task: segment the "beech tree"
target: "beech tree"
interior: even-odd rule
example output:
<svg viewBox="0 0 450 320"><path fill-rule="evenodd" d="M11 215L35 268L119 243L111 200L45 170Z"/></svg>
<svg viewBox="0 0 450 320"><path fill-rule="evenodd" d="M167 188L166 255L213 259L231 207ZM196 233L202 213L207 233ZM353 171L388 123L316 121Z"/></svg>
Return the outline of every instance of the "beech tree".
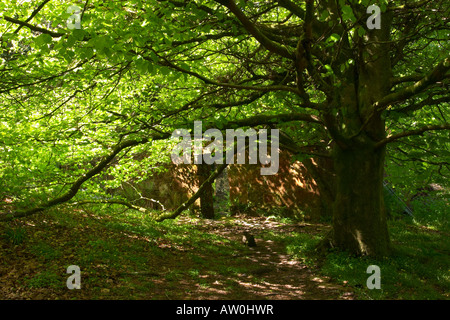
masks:
<svg viewBox="0 0 450 320"><path fill-rule="evenodd" d="M448 112L449 48L448 6L444 0L406 1L369 0L307 1L186 0L112 1L79 2L79 13L66 12L67 3L47 0L19 6L15 3L2 3L3 18L1 24L3 59L1 75L3 153L7 154L1 161L4 180L33 187L22 189L4 185L5 194L21 194L18 200L34 199L23 208L1 214L0 221L30 215L85 195L84 187L92 193L100 189L92 180L102 172L117 176L116 182L129 177L133 152L151 152L146 165L158 162L162 150L170 146L166 142L174 129L192 128L195 120L202 120L207 128L269 127L281 129L280 146L295 154L314 174L327 208L333 217L333 230L324 243L356 254L381 256L389 254L390 242L383 199L383 186L386 152L403 140L429 133L426 137L436 150L450 127L444 115ZM316 166L318 157L329 159L333 165L332 173ZM81 21L80 28L67 28L67 18ZM158 219L173 218L182 212L183 206L174 212L161 215ZM210 183L223 169L222 165L205 180ZM439 163L448 163L448 153L439 153ZM141 164L134 172L145 179ZM110 165L115 158L122 171ZM92 169L78 165L92 161ZM28 173L17 175L18 166ZM74 182L70 178L75 174L80 175Z"/></svg>

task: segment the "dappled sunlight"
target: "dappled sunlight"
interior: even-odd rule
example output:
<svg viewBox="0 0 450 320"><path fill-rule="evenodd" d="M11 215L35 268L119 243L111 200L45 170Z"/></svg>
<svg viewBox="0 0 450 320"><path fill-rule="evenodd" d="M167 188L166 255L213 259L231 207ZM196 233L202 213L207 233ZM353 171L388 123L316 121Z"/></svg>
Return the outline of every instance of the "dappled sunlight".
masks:
<svg viewBox="0 0 450 320"><path fill-rule="evenodd" d="M301 223L287 224L265 218L252 218L236 217L232 224L226 220L199 220L195 222L196 228L205 232L212 233L227 238L236 243L240 243L240 234L245 230L254 234L256 239L256 247L237 246L231 255L234 260L228 260L229 253L224 252L218 256L210 256L211 252L197 253L193 255L202 259L201 265L194 264L198 270L196 277L198 283L194 292L189 293L189 299L227 299L231 297L242 299L352 299L352 292L343 287L331 283L329 279L316 276L312 270L288 254L283 244L263 236L264 232L271 230L277 230L281 233L298 231L308 227L313 228L313 233L317 230L315 225ZM220 266L221 260L229 264L226 268ZM179 223L186 222L188 218L180 218Z"/></svg>
<svg viewBox="0 0 450 320"><path fill-rule="evenodd" d="M263 300L340 299L355 299L354 286L365 284L367 262L331 254L325 268L335 276L331 278L317 274L315 265L305 260L306 256L301 252L312 243L307 239L313 239L329 230L329 225L291 221L265 217L225 217L215 220L201 219L185 216L158 224L139 212L102 212L86 214L80 211L54 211L17 223L14 230L26 235L21 245L12 245L0 239L2 261L8 261L8 264L0 264L1 281L0 296L10 298L39 298L114 299L120 298L145 299L222 299ZM433 253L426 260L446 253L432 246L446 235L441 232L436 232L420 226L410 225L393 239L397 254L410 265L429 251ZM69 264L79 264L83 275L83 291L69 292L65 287L65 267ZM414 276L404 274L401 279L395 278L390 266L384 266L384 282L413 282ZM242 232L248 232L255 236L256 247L248 247L242 241ZM410 244L418 229L424 241L422 250ZM445 277L445 270L440 277Z"/></svg>

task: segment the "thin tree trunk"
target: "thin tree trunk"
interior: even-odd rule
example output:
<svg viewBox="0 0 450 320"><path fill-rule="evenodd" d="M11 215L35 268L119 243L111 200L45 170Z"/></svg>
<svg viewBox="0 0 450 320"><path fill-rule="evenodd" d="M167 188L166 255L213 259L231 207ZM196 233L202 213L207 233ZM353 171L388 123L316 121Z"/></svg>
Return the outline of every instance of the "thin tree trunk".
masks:
<svg viewBox="0 0 450 320"><path fill-rule="evenodd" d="M215 180L229 164L225 163L217 166L217 167L207 179L203 183L199 188L197 192L190 198L176 209L175 211L162 214L155 220L159 222L169 219L173 219L177 217L185 210L195 202L201 195L205 188Z"/></svg>
<svg viewBox="0 0 450 320"><path fill-rule="evenodd" d="M214 219L214 194L213 190L212 183L208 183L205 187L200 197L200 206L201 214L202 218L209 219ZM203 184L212 173L212 166L204 163L197 165L197 173L199 181L199 186Z"/></svg>

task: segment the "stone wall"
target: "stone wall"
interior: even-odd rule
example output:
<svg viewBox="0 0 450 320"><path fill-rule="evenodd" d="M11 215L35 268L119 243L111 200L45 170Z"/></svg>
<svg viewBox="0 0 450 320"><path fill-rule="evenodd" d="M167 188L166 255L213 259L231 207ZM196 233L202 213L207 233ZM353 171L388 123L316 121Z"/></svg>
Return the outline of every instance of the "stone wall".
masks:
<svg viewBox="0 0 450 320"><path fill-rule="evenodd" d="M302 217L306 219L316 220L320 218L321 212L320 196L316 183L308 173L305 167L299 162L292 162L289 153L281 152L279 160L279 169L277 174L265 176L260 175L260 165L240 164L231 164L215 182L215 212L221 215L243 213L252 215L269 214L276 214L288 217ZM166 210L173 210L195 193L199 189L196 165L177 165L169 164L167 172L156 174L151 178L133 187L124 185L123 192L129 199L136 199L138 189L143 198L138 204L160 210L162 204ZM199 199L192 209L198 211Z"/></svg>
<svg viewBox="0 0 450 320"><path fill-rule="evenodd" d="M268 213L272 212L287 217L297 217L309 219L319 219L321 212L321 208L318 188L315 182L309 174L304 166L299 162L291 162L290 154L281 152L279 160L279 169L277 174L264 176L260 174L260 167L257 165L232 165L229 170L230 192L230 198L232 205L232 212L239 212L242 207L252 213Z"/></svg>

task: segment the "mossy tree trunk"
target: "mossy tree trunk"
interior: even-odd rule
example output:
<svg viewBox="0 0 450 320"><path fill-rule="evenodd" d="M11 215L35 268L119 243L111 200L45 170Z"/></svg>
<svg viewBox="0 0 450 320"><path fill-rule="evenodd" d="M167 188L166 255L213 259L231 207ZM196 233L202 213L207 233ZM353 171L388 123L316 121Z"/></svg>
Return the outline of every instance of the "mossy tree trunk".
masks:
<svg viewBox="0 0 450 320"><path fill-rule="evenodd" d="M392 13L384 13L383 18L383 28L379 30L368 30L366 37L368 42L364 44L361 38L357 46L358 50L356 55L354 68L345 74L345 81L335 93L332 105L338 112L323 115L335 142L332 148L333 169L335 174L334 197L332 208L333 216L333 229L330 235L330 243L337 248L359 255L384 256L388 255L390 251L390 241L384 204L383 191L383 180L386 148L376 143L386 138L386 126L382 111L374 106L374 101L378 101L389 94L392 74L388 43Z"/></svg>
<svg viewBox="0 0 450 320"><path fill-rule="evenodd" d="M376 149L371 143L367 142L363 145L343 150L337 146L334 151L334 164L336 172L336 196L333 206L333 224L332 241L333 245L359 255L385 256L389 254L390 248L390 240L387 225L387 220L384 207L383 188L384 164L385 152L384 148Z"/></svg>

